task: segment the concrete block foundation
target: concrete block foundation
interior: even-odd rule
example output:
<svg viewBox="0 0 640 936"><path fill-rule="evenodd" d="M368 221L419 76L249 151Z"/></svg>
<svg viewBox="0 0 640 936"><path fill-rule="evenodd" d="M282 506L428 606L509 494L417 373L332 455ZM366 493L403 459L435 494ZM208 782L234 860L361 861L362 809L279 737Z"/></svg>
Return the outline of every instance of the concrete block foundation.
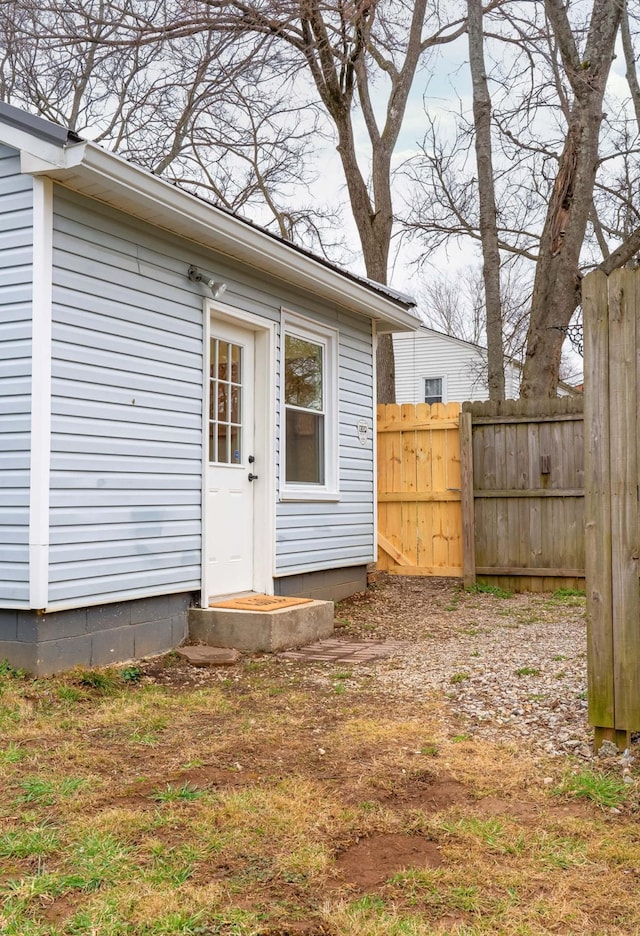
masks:
<svg viewBox="0 0 640 936"><path fill-rule="evenodd" d="M344 599L360 591L365 591L367 587L367 565L360 565L351 567L322 570L280 577L274 580L274 593L279 596L296 596L336 602Z"/></svg>
<svg viewBox="0 0 640 936"><path fill-rule="evenodd" d="M101 605L94 607L46 613L31 611L0 610L0 659L6 659L11 665L37 676L61 672L77 666L103 666L165 652L179 645L187 636L188 610L193 598L190 592Z"/></svg>

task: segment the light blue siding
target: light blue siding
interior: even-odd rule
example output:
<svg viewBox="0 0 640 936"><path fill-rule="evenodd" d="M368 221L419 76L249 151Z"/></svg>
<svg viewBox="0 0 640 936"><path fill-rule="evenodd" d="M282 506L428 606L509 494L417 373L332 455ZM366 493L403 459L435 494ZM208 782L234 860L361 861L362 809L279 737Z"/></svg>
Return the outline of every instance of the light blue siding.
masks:
<svg viewBox="0 0 640 936"><path fill-rule="evenodd" d="M282 502L277 505L277 572L283 575L373 562L375 558L375 540L373 494L374 477L373 436L375 430L371 323L367 320L344 313L322 315L321 307L310 309L290 304L289 309L339 329L338 381L339 391L339 479L340 497L338 502ZM368 437L365 446L360 444L356 425L363 420L368 423Z"/></svg>
<svg viewBox="0 0 640 936"><path fill-rule="evenodd" d="M20 175L20 160L18 152L0 145L0 603L14 607L29 606L29 511L31 376L31 317L33 238L32 230L33 199L31 178Z"/></svg>
<svg viewBox="0 0 640 936"><path fill-rule="evenodd" d="M187 259L176 261L168 236L129 223L126 218L56 189L54 204L54 281L52 391L51 529L49 603L86 603L200 588L201 540L203 331L201 295L192 290L185 274Z"/></svg>
<svg viewBox="0 0 640 936"><path fill-rule="evenodd" d="M289 502L276 504L276 566L278 575L366 563L375 558L373 437L374 417L371 322L306 296L224 257L214 257L125 216L56 188L54 203L54 248L50 604L109 601L125 595L141 596L201 588L203 290L185 277L190 262L212 271L228 282L224 303L279 323L282 307L339 330L339 453L340 499L337 503ZM357 423L366 419L370 432L365 447L358 440ZM278 368L274 376L276 413L280 412Z"/></svg>

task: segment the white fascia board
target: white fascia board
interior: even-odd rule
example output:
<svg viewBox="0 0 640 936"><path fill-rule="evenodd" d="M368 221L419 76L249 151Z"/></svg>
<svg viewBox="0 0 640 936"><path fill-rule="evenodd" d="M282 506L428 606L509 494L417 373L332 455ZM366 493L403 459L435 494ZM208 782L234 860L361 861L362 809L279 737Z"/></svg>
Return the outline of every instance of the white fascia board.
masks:
<svg viewBox="0 0 640 936"><path fill-rule="evenodd" d="M32 155L34 145L22 161L23 171L34 174L46 174L79 193L91 185L91 196L157 226L236 259L244 260L253 267L376 321L378 331L414 331L422 324L417 317L383 294L292 248L285 243L184 191L168 182L89 142L68 146L59 152L64 158L62 167L59 158L46 167L46 157L39 153ZM97 180L104 186L103 195L96 195Z"/></svg>
<svg viewBox="0 0 640 936"><path fill-rule="evenodd" d="M60 146L55 143L41 139L24 130L3 123L1 131L1 143L20 152L23 159L31 157L43 165L49 165L49 172L52 168L64 168L69 164L68 157L69 148ZM24 163L21 170L28 173L30 170L24 168ZM84 148L85 143L75 145Z"/></svg>

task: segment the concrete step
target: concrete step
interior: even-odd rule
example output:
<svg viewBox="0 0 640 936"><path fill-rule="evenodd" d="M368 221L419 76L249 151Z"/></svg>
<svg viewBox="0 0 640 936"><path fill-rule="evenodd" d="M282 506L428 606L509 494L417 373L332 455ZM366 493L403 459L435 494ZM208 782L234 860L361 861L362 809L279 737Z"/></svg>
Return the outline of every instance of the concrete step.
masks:
<svg viewBox="0 0 640 936"><path fill-rule="evenodd" d="M268 611L254 611L212 607L208 608L190 608L189 613L189 639L202 642L210 646L231 648L251 652L275 652L307 645L332 635L334 624L334 602L314 600L304 604Z"/></svg>

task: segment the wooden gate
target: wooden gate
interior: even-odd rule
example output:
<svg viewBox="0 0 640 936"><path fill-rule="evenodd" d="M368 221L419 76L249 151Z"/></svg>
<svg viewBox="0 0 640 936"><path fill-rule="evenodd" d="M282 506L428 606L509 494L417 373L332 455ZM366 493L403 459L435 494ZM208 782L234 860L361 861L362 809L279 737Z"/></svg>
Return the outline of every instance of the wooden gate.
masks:
<svg viewBox="0 0 640 936"><path fill-rule="evenodd" d="M640 461L640 402L638 357L640 353L640 271L617 270L608 278L598 270L585 278L583 285L584 349L586 388L585 429L587 438L585 476L586 563L588 607L588 677L589 721L595 728L595 748L607 738L623 749L630 746L631 732L640 730L640 601L639 582L640 536L639 499Z"/></svg>
<svg viewBox="0 0 640 936"><path fill-rule="evenodd" d="M459 421L460 405L456 404L381 405L377 408L378 483L378 569L404 575L449 576L461 577L462 568Z"/></svg>
<svg viewBox="0 0 640 936"><path fill-rule="evenodd" d="M583 397L579 396L545 400L518 400L482 403L464 403L461 418L462 509L464 555L464 581L468 585L479 578L507 589L519 591L552 591L561 587L582 588L584 584L584 508Z"/></svg>

